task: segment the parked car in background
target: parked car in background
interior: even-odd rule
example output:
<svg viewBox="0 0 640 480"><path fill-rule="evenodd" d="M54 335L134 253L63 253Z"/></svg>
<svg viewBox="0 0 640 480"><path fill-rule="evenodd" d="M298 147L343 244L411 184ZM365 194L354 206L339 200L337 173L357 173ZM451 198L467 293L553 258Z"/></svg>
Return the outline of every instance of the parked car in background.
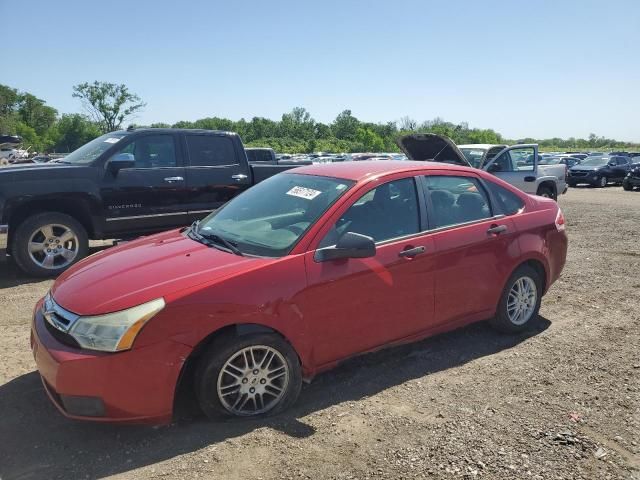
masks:
<svg viewBox="0 0 640 480"><path fill-rule="evenodd" d="M137 129L110 133L97 138L55 163L3 167L0 171L0 254L9 253L20 269L34 276L55 276L88 254L88 239L128 238L190 224L193 220L202 218L251 186L275 174L298 165L250 164L239 136L235 133L204 130L158 129Z"/></svg>
<svg viewBox="0 0 640 480"><path fill-rule="evenodd" d="M585 159L588 155L587 153L577 152L566 152L560 156L569 156L575 158L577 158L581 160Z"/></svg>
<svg viewBox="0 0 640 480"><path fill-rule="evenodd" d="M629 171L626 176L623 180L623 189L629 191L636 187L640 187L640 163L633 163L630 167Z"/></svg>
<svg viewBox="0 0 640 480"><path fill-rule="evenodd" d="M597 155L599 156L589 156L578 165L571 167L568 182L570 186L574 187L580 184L586 184L599 187L605 187L610 183L622 183L630 169L631 165L631 158L624 156Z"/></svg>
<svg viewBox="0 0 640 480"><path fill-rule="evenodd" d="M567 189L566 178L566 167L562 165L538 165L538 146L534 144L516 145L510 147L485 145L466 145L467 156L446 136L431 134L413 134L399 138L397 142L399 146L409 159L418 160L428 160L451 163L479 168L495 175L525 192L554 199L560 194L565 193ZM479 158L475 152L484 152ZM472 161L467 160L472 157Z"/></svg>
<svg viewBox="0 0 640 480"><path fill-rule="evenodd" d="M280 411L295 403L303 382L355 355L419 339L485 319L502 332L522 332L536 320L542 298L564 268L567 246L564 216L553 200L530 196L479 169L422 162L373 161L314 165L277 175L253 187L191 228L170 231L124 244L89 257L58 277L47 296L35 305L31 344L45 390L56 407L67 417L98 421L170 423L177 393L183 387L209 417L252 417Z"/></svg>
<svg viewBox="0 0 640 480"><path fill-rule="evenodd" d="M569 168L581 162L580 158L569 157L571 156L541 156L539 160L539 165L554 165L561 164L565 165Z"/></svg>

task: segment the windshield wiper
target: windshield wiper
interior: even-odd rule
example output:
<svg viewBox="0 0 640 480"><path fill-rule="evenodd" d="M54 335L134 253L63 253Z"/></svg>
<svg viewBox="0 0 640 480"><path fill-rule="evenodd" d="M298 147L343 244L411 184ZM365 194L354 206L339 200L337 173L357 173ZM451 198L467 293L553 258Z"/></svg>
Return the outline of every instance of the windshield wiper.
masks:
<svg viewBox="0 0 640 480"><path fill-rule="evenodd" d="M244 256L240 249L239 249L231 242L217 234L213 233L203 233L199 231L200 220L198 220L193 222L189 229L188 235L198 238L203 239L208 241L208 244L212 245L215 243L221 245L233 253L239 256Z"/></svg>
<svg viewBox="0 0 640 480"><path fill-rule="evenodd" d="M236 255L243 256L243 253L232 243L226 239L217 234L213 233L207 233L197 232L197 234L203 238L217 243L222 245Z"/></svg>

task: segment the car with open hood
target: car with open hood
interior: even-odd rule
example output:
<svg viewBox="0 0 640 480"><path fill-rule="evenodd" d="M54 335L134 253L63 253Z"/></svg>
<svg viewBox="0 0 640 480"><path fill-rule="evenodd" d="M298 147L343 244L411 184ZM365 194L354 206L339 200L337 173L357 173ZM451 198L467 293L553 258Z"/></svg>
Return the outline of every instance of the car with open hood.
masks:
<svg viewBox="0 0 640 480"><path fill-rule="evenodd" d="M495 177L477 169L434 162L361 161L307 166L271 177L239 195L207 218L188 227L142 238L90 256L64 272L35 307L31 338L32 351L46 391L59 410L69 417L88 420L165 423L171 420L177 391L195 398L208 417L256 416L280 411L295 402L303 382L355 355L419 339L489 318L495 327L506 332L520 332L535 322L542 297L563 270L567 248L564 216L555 201L527 195Z"/></svg>
<svg viewBox="0 0 640 480"><path fill-rule="evenodd" d="M482 144L457 146L450 138L442 135L426 133L407 135L399 138L397 144L410 160L427 160L457 164L482 169L496 176L527 193L533 194L554 199L567 191L566 179L567 175L567 169L565 165L543 165L539 164L538 145L534 144L524 144L511 146Z"/></svg>

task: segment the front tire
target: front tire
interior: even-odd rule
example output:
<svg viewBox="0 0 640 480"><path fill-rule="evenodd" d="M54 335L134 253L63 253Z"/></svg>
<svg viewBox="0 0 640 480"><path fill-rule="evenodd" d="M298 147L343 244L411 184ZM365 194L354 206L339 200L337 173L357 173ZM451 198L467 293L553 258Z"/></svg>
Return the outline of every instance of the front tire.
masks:
<svg viewBox="0 0 640 480"><path fill-rule="evenodd" d="M50 277L59 275L75 263L86 256L88 252L88 236L86 230L79 222L69 215L55 212L45 212L30 216L22 223L17 228L11 244L11 253L18 267L26 273L36 277Z"/></svg>
<svg viewBox="0 0 640 480"><path fill-rule="evenodd" d="M629 191L633 190L633 184L632 186L630 182L624 181L623 184L623 188L625 191Z"/></svg>
<svg viewBox="0 0 640 480"><path fill-rule="evenodd" d="M195 381L196 395L202 411L211 419L218 419L222 417L257 417L280 412L293 404L299 395L302 383L301 367L297 355L289 343L276 334L253 334L239 337L224 337L213 343L211 349L201 360L197 368Z"/></svg>
<svg viewBox="0 0 640 480"><path fill-rule="evenodd" d="M606 176L602 176L598 181L598 182L597 186L600 188L605 188L608 184L608 179Z"/></svg>
<svg viewBox="0 0 640 480"><path fill-rule="evenodd" d="M510 277L501 296L495 316L491 321L491 325L499 331L507 333L516 333L524 330L537 319L542 297L542 280L536 270L526 265L521 265Z"/></svg>

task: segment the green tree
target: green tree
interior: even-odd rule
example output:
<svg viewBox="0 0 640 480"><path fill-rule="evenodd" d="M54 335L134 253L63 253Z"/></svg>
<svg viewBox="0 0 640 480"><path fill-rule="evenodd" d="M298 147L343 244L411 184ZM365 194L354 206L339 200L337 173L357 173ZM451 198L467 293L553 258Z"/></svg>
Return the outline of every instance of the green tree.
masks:
<svg viewBox="0 0 640 480"><path fill-rule="evenodd" d="M339 114L331 125L331 129L337 139L354 140L360 123L358 119L352 115L351 110L345 110Z"/></svg>
<svg viewBox="0 0 640 480"><path fill-rule="evenodd" d="M18 114L22 122L34 129L36 133L40 136L44 135L55 123L57 116L57 110L49 106L46 106L44 101L31 94L27 93L21 96L18 109Z"/></svg>
<svg viewBox="0 0 640 480"><path fill-rule="evenodd" d="M0 116L8 115L16 111L17 107L21 97L17 90L8 86L0 84Z"/></svg>
<svg viewBox="0 0 640 480"><path fill-rule="evenodd" d="M129 91L127 85L94 81L93 84L85 83L80 84L73 87L73 97L80 99L84 107L95 122L101 125L103 132L110 132L121 128L123 122L142 110L146 105L139 96Z"/></svg>
<svg viewBox="0 0 640 480"><path fill-rule="evenodd" d="M76 149L95 138L101 135L101 130L99 125L91 121L86 117L80 114L66 114L61 117L55 128L56 132L52 149L58 152L70 152Z"/></svg>
<svg viewBox="0 0 640 480"><path fill-rule="evenodd" d="M362 151L373 152L381 152L384 148L384 143L381 137L372 130L368 128L363 128L358 128L356 133L355 140L358 145L358 150Z"/></svg>

